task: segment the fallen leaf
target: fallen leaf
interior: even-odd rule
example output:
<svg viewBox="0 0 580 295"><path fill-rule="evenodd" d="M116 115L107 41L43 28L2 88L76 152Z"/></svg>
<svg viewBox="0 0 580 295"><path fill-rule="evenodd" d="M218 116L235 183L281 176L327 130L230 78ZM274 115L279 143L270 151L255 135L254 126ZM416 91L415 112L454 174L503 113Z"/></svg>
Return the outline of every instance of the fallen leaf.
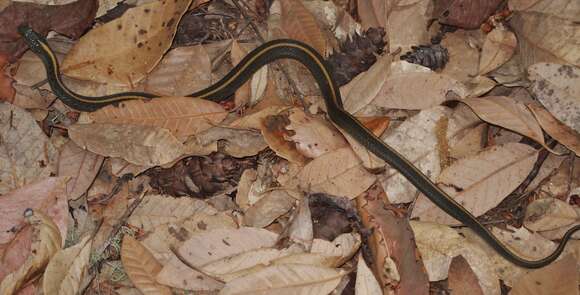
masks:
<svg viewBox="0 0 580 295"><path fill-rule="evenodd" d="M13 103L15 94L16 92L12 85L14 81L9 76L5 74L4 70L8 62L8 57L0 52L0 101L5 101L9 103Z"/></svg>
<svg viewBox="0 0 580 295"><path fill-rule="evenodd" d="M453 258L449 267L448 281L449 287L454 293L463 294L483 295L484 294L478 281L477 277L468 263L463 256L460 255Z"/></svg>
<svg viewBox="0 0 580 295"><path fill-rule="evenodd" d="M312 14L307 10L301 0L282 0L281 3L282 10L281 17L282 21L281 26L290 38L298 40L310 45L311 46L324 56L326 56L332 51L323 31Z"/></svg>
<svg viewBox="0 0 580 295"><path fill-rule="evenodd" d="M223 288L224 284L223 283L200 272L192 269L177 259L173 259L166 263L161 271L157 275L156 280L161 284L176 288L194 291L217 291Z"/></svg>
<svg viewBox="0 0 580 295"><path fill-rule="evenodd" d="M5 103L0 103L0 122L4 122L0 127L0 136L2 139L0 143L1 150L0 155L0 180L0 194L4 194L10 191L24 186L27 184L49 176L55 172L55 166L57 154L56 148L38 125L30 113L18 107Z"/></svg>
<svg viewBox="0 0 580 295"><path fill-rule="evenodd" d="M533 64L528 69L529 80L533 82L531 86L531 91L544 107L560 121L569 127L580 133L580 100L577 99L580 97L580 69L574 66L545 63Z"/></svg>
<svg viewBox="0 0 580 295"><path fill-rule="evenodd" d="M482 75L486 74L498 68L510 59L513 55L517 46L517 40L515 34L503 27L497 27L487 35L482 49L481 58L479 65L479 74Z"/></svg>
<svg viewBox="0 0 580 295"><path fill-rule="evenodd" d="M100 82L133 86L145 77L157 64L170 46L178 24L181 17L190 4L192 0L180 0L176 1L156 1L128 9L121 17L91 30L85 34L67 55L62 64L62 72L66 75L75 78Z"/></svg>
<svg viewBox="0 0 580 295"><path fill-rule="evenodd" d="M410 50L412 46L419 44L425 44L429 43L429 39L428 24L432 18L433 5L431 1L421 0L406 2L408 1L388 2L384 4L379 3L385 1L374 1L380 26L386 28L386 36L389 36L389 48L401 48L403 52ZM364 1L358 1L359 4Z"/></svg>
<svg viewBox="0 0 580 295"><path fill-rule="evenodd" d="M476 29L489 17L498 9L499 4L501 4L502 0L468 0L460 1L447 0L436 2L436 6L435 10L438 16L439 22L445 24L458 27L464 29Z"/></svg>
<svg viewBox="0 0 580 295"><path fill-rule="evenodd" d="M445 39L444 37L440 44L448 50L449 60L440 73L453 78L463 83L468 84L478 73L481 55L480 51L483 46L484 40L484 36L481 30L457 30L457 31L446 34Z"/></svg>
<svg viewBox="0 0 580 295"><path fill-rule="evenodd" d="M298 150L295 143L286 138L290 137L290 132L287 128L289 121L287 112L286 113L266 117L262 122L261 132L270 149L274 151L279 156L291 162L303 166L310 160Z"/></svg>
<svg viewBox="0 0 580 295"><path fill-rule="evenodd" d="M203 89L210 85L212 81L211 72L211 61L209 56L204 47L200 45L190 46L174 48L167 53L160 62L153 70L141 83L144 91L159 94L163 96L185 96L194 93L195 91Z"/></svg>
<svg viewBox="0 0 580 295"><path fill-rule="evenodd" d="M578 222L580 218L575 210L572 206L565 202L555 198L544 198L535 200L527 206L524 221L524 225L529 229L533 231L544 231L551 230L574 224Z"/></svg>
<svg viewBox="0 0 580 295"><path fill-rule="evenodd" d="M184 97L164 97L151 100L133 100L119 103L118 106L110 105L93 112L87 114L88 119L95 123L107 123L121 125L126 124L161 127L167 129L177 138L182 138L202 132L218 124L227 116L227 112L222 106L215 102L198 98Z"/></svg>
<svg viewBox="0 0 580 295"><path fill-rule="evenodd" d="M297 245L301 246L306 250L310 250L312 245L314 233L313 228L313 223L312 216L309 203L309 198L306 196L301 199L297 208L290 220L291 220L287 233L289 240Z"/></svg>
<svg viewBox="0 0 580 295"><path fill-rule="evenodd" d="M250 206L245 212L243 221L244 225L252 227L261 228L265 227L282 215L288 212L294 206L294 198L285 191L283 190L274 190L264 194L264 196L261 196L260 200Z"/></svg>
<svg viewBox="0 0 580 295"><path fill-rule="evenodd" d="M134 238L129 235L124 235L121 250L121 259L123 263L123 267L133 284L145 295L162 294L172 294L171 289L156 282L155 277L161 271L162 266L153 256L149 251Z"/></svg>
<svg viewBox="0 0 580 295"><path fill-rule="evenodd" d="M510 143L498 146L493 146L476 155L461 159L455 162L441 173L438 178L439 186L468 211L476 217L481 215L496 206L526 178L532 169L538 155L538 151L529 146L518 143ZM446 224L457 224L456 220L449 216L425 197L421 196L416 202L411 217L418 217L423 221L428 221Z"/></svg>
<svg viewBox="0 0 580 295"><path fill-rule="evenodd" d="M355 294L360 295L382 295L383 293L381 288L378 282L364 260L361 253L358 258L356 274L355 289Z"/></svg>
<svg viewBox="0 0 580 295"><path fill-rule="evenodd" d="M312 246L310 250L311 253L319 253L328 256L338 257L333 266L338 267L351 259L357 252L360 248L362 241L360 234L356 233L344 233L335 238L333 241L328 241L321 239L314 239L312 242Z"/></svg>
<svg viewBox="0 0 580 295"><path fill-rule="evenodd" d="M86 274L90 256L92 242L90 236L86 236L74 246L58 251L52 258L48 264L43 279L43 288L44 294L50 295L67 294L74 295L80 293L81 283Z"/></svg>
<svg viewBox="0 0 580 295"><path fill-rule="evenodd" d="M368 172L362 167L361 162L351 149L347 148L341 148L325 154L313 160L305 166L297 175L292 183L287 185L288 187L296 186L303 188L313 193L317 192L330 194L336 196L343 196L352 199L363 192L375 182L376 177Z"/></svg>
<svg viewBox="0 0 580 295"><path fill-rule="evenodd" d="M78 124L70 126L68 130L70 138L78 145L100 155L112 157L121 157L131 163L139 165L153 166L166 164L178 158L183 152L183 145L166 129L159 127L128 125L119 125L103 123L101 124Z"/></svg>
<svg viewBox="0 0 580 295"><path fill-rule="evenodd" d="M228 127L214 127L194 136L190 136L184 144L185 146L185 154L192 155L207 155L218 150L217 145L218 142L224 142L221 152L234 157L241 158L256 155L267 147L269 147L260 133L252 130L227 128Z"/></svg>
<svg viewBox="0 0 580 295"><path fill-rule="evenodd" d="M327 153L347 146L347 142L337 129L332 126L329 122L319 117L310 116L298 108L290 109L288 118L291 122L285 128L295 133L287 138L295 142L296 148L303 156L310 158L316 158Z"/></svg>
<svg viewBox="0 0 580 295"><path fill-rule="evenodd" d="M235 105L238 106L253 105L264 95L268 81L268 66L266 65L261 68L246 82L236 90L235 97ZM231 52L232 64L237 65L247 54L249 50L248 46L243 46L235 40L232 43Z"/></svg>
<svg viewBox="0 0 580 295"><path fill-rule="evenodd" d="M347 272L340 270L318 266L295 264L284 264L282 265L273 265L254 273L231 281L220 291L220 295L239 294L328 294L338 285L341 279Z"/></svg>
<svg viewBox="0 0 580 295"><path fill-rule="evenodd" d="M580 133L574 130L566 125L562 123L557 119L549 112L545 109L541 107L531 104L527 104L527 106L532 112L539 123L546 132L553 138L565 146L576 154L576 156L580 156Z"/></svg>
<svg viewBox="0 0 580 295"><path fill-rule="evenodd" d="M358 75L347 84L340 88L341 95L343 98L343 108L354 115L358 112L375 99L376 99L380 92L386 82L387 77L391 75L391 71L392 55L385 55L385 56L378 58L376 62L366 71Z"/></svg>
<svg viewBox="0 0 580 295"><path fill-rule="evenodd" d="M512 288L510 294L517 295L548 295L568 295L579 294L578 287L579 282L577 272L577 264L573 255L568 255L560 260L540 269L531 272L521 277Z"/></svg>
<svg viewBox="0 0 580 295"><path fill-rule="evenodd" d="M82 149L70 140L67 144L65 144L60 152L58 163L58 169L56 174L59 176L66 176L70 178L68 182L66 191L68 199L74 200L77 199L88 190L98 173L105 158L101 156Z"/></svg>

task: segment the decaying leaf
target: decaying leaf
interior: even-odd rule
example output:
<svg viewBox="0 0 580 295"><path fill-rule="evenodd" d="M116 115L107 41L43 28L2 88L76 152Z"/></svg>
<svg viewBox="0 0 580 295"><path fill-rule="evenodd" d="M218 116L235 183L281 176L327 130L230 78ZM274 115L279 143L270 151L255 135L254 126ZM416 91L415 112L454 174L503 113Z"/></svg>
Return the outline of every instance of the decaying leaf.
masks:
<svg viewBox="0 0 580 295"><path fill-rule="evenodd" d="M484 75L494 70L509 60L514 53L517 45L517 40L515 34L503 27L497 27L488 34L483 45L479 67L479 74Z"/></svg>
<svg viewBox="0 0 580 295"><path fill-rule="evenodd" d="M191 155L207 155L218 150L218 142L223 143L223 148L222 152L237 158L241 158L255 155L267 147L269 147L260 133L252 130L228 128L226 127L213 127L197 135L189 137L187 141L185 142L184 153Z"/></svg>
<svg viewBox="0 0 580 295"><path fill-rule="evenodd" d="M355 294L366 295L382 295L383 293L381 288L378 282L364 260L362 254L358 258L357 268L356 273L357 273L356 278L355 290Z"/></svg>
<svg viewBox="0 0 580 295"><path fill-rule="evenodd" d="M149 100L134 100L122 102L117 106L111 105L90 113L87 113L87 117L94 123L126 124L161 127L169 130L176 138L182 138L202 132L220 123L227 115L227 111L218 103L203 99L187 97L164 97L147 101Z"/></svg>
<svg viewBox="0 0 580 295"><path fill-rule="evenodd" d="M309 198L304 196L301 200L297 209L292 217L287 234L290 241L294 242L296 244L302 246L306 250L311 249L314 234L313 229L313 223L312 216L309 204Z"/></svg>
<svg viewBox="0 0 580 295"><path fill-rule="evenodd" d="M331 51L324 32L323 31L312 14L307 10L301 0L281 0L282 10L282 27L286 32L290 38L302 41L310 45L325 56Z"/></svg>
<svg viewBox="0 0 580 295"><path fill-rule="evenodd" d="M560 260L540 269L532 271L528 274L522 276L513 287L510 294L517 295L542 295L546 294L561 295L568 295L579 294L578 286L577 263L575 257L571 255L568 255Z"/></svg>
<svg viewBox="0 0 580 295"><path fill-rule="evenodd" d="M76 294L80 291L81 283L86 273L90 255L92 242L90 236L86 236L74 246L58 251L51 260L47 266L43 280L43 288L44 294L51 295L68 294L72 295Z"/></svg>
<svg viewBox="0 0 580 295"><path fill-rule="evenodd" d="M526 207L526 214L524 224L527 228L533 231L543 231L556 229L577 223L580 219L580 217L576 211L572 206L565 202L555 198L545 198L541 199L535 200Z"/></svg>
<svg viewBox="0 0 580 295"><path fill-rule="evenodd" d="M192 269L177 259L174 259L167 262L157 276L156 279L161 284L181 289L195 291L216 291L222 289L224 285L223 283L198 271Z"/></svg>
<svg viewBox="0 0 580 295"><path fill-rule="evenodd" d="M449 274L448 281L450 289L459 294L464 294L483 295L483 292L476 276L471 268L468 263L463 256L460 255L453 258L449 267Z"/></svg>
<svg viewBox="0 0 580 295"><path fill-rule="evenodd" d="M259 201L253 204L245 211L244 218L244 225L258 228L267 226L277 218L286 213L291 209L294 204L294 198L284 190L275 190L264 193L264 196L261 196Z"/></svg>
<svg viewBox="0 0 580 295"><path fill-rule="evenodd" d="M128 235L124 235L121 251L121 259L123 263L123 267L126 272L133 283L144 295L162 294L172 295L171 289L156 282L156 275L161 271L162 266L145 247L134 238Z"/></svg>
<svg viewBox="0 0 580 295"><path fill-rule="evenodd" d="M295 142L297 150L306 157L311 158L316 158L324 154L340 148L348 146L345 140L341 135L329 122L318 117L310 116L298 108L290 109L288 118L290 121L286 129L294 132L294 135L288 137Z"/></svg>
<svg viewBox="0 0 580 295"><path fill-rule="evenodd" d="M536 150L529 146L518 143L510 143L498 146L493 146L476 155L461 159L455 162L441 173L438 178L441 187L459 203L474 215L479 216L497 205L525 179L532 169L538 154ZM416 203L412 215L414 217L418 217L423 221L429 221L447 224L457 224L455 220L444 212L425 197L421 196Z"/></svg>
<svg viewBox="0 0 580 295"><path fill-rule="evenodd" d="M235 105L238 106L253 105L260 99L265 92L268 81L268 66L266 65L257 71L249 81L236 90L235 99ZM233 64L236 65L246 56L249 50L248 51L245 45L243 48L241 44L234 40L232 43L231 54Z"/></svg>
<svg viewBox="0 0 580 295"><path fill-rule="evenodd" d="M557 119L549 112L543 108L532 104L527 104L528 107L532 112L544 130L552 137L575 153L578 156L580 156L580 133L574 130L566 125L562 123Z"/></svg>
<svg viewBox="0 0 580 295"><path fill-rule="evenodd" d="M31 114L20 108L10 104L0 102L0 138L3 138L0 142L0 180L0 194L4 194L10 191L24 186L37 180L54 174L57 154L57 150L53 144L38 125Z"/></svg>
<svg viewBox="0 0 580 295"><path fill-rule="evenodd" d="M119 125L103 123L101 124L77 124L69 127L68 131L70 137L76 144L93 152L101 155L113 157L121 157L131 163L139 165L152 166L167 164L180 156L183 152L183 145L166 129L160 127L129 125Z"/></svg>
<svg viewBox="0 0 580 295"><path fill-rule="evenodd" d="M503 0L467 0L461 1L443 0L436 2L436 10L439 22L465 29L476 29L492 14L498 9L498 6Z"/></svg>
<svg viewBox="0 0 580 295"><path fill-rule="evenodd" d="M352 81L340 88L341 94L343 98L344 109L353 114L357 113L376 98L386 82L386 78L390 75L392 58L391 54L378 58L376 62L366 71L356 76Z"/></svg>
<svg viewBox="0 0 580 295"><path fill-rule="evenodd" d="M64 145L60 153L57 174L59 176L67 176L71 178L67 184L67 198L75 200L85 193L93 182L103 163L104 157L80 148L74 142L70 141Z"/></svg>
<svg viewBox="0 0 580 295"><path fill-rule="evenodd" d="M170 45L180 19L187 9L192 0L178 0L176 1L156 1L128 9L121 17L93 29L83 36L66 57L62 64L62 70L64 74L79 79L132 86L144 78L146 74L154 68Z"/></svg>
<svg viewBox="0 0 580 295"><path fill-rule="evenodd" d="M312 242L311 253L318 253L323 254L327 256L339 257L333 266L337 267L341 265L352 258L360 248L362 241L360 234L356 233L344 233L335 238L333 241L328 241L321 239L314 239Z"/></svg>

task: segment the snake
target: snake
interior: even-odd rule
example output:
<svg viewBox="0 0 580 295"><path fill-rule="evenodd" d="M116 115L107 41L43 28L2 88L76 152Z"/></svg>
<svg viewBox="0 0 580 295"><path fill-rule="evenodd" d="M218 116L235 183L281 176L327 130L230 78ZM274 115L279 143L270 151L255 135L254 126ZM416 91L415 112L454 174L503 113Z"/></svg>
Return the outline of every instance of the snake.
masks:
<svg viewBox="0 0 580 295"><path fill-rule="evenodd" d="M529 260L518 255L501 241L469 211L442 190L412 163L363 125L351 114L344 109L340 92L326 61L314 48L300 41L289 39L276 39L262 44L249 53L228 73L213 85L188 95L190 97L206 99L218 102L226 100L258 70L263 66L280 59L289 59L297 61L306 67L316 82L326 105L326 114L332 122L372 153L383 160L400 173L441 210L472 230L500 255L514 264L526 268L538 268L548 265L559 257L573 234L580 229L580 223L567 230L552 253L540 260ZM26 25L21 25L17 29L28 46L41 60L45 68L48 82L55 96L68 106L79 111L92 112L105 106L123 101L141 99L153 99L161 96L144 92L125 92L102 96L86 96L73 92L63 83L57 58L45 38Z"/></svg>

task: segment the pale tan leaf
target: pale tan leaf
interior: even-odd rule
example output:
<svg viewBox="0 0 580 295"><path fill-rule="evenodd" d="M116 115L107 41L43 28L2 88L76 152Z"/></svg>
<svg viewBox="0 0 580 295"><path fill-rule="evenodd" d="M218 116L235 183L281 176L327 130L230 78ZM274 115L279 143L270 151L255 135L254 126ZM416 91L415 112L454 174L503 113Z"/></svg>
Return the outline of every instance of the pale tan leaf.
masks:
<svg viewBox="0 0 580 295"><path fill-rule="evenodd" d="M357 113L376 98L386 82L387 77L390 76L392 57L391 55L385 55L385 56L378 58L376 62L366 71L358 75L347 84L340 88L341 94L343 98L344 109L353 114Z"/></svg>
<svg viewBox="0 0 580 295"><path fill-rule="evenodd" d="M29 112L7 103L0 103L0 122L2 122L0 129L0 170L0 194L5 194L10 191L24 186L24 185L54 174L56 170L55 165L55 160L58 155L56 149L49 139L43 132Z"/></svg>
<svg viewBox="0 0 580 295"><path fill-rule="evenodd" d="M574 130L566 125L562 123L557 119L549 112L545 109L536 105L528 104L528 107L532 112L539 123L546 132L552 137L572 151L577 155L575 156L580 156L580 133Z"/></svg>
<svg viewBox="0 0 580 295"><path fill-rule="evenodd" d="M249 207L245 212L243 221L244 225L258 228L265 227L271 223L277 218L286 213L291 209L294 204L295 199L284 190L274 190L264 194L259 201Z"/></svg>
<svg viewBox="0 0 580 295"><path fill-rule="evenodd" d="M93 123L130 124L144 126L152 126L161 127L169 130L176 138L183 138L187 136L197 134L219 124L228 114L220 104L211 101L197 98L185 97L163 97L148 101L144 100L134 100L122 102L117 106L111 105L87 114L87 116Z"/></svg>
<svg viewBox="0 0 580 295"><path fill-rule="evenodd" d="M162 266L144 246L138 241L130 235L124 235L121 250L121 259L124 269L134 285L145 295L162 294L172 295L171 289L166 286L159 284L155 279L157 275L161 270Z"/></svg>
<svg viewBox="0 0 580 295"><path fill-rule="evenodd" d="M517 295L575 295L579 294L578 286L579 282L577 272L577 263L572 255L568 255L561 260L553 263L541 269L535 270L530 273L525 275L518 280L511 290L510 294Z"/></svg>
<svg viewBox="0 0 580 295"><path fill-rule="evenodd" d="M553 15L549 13L530 11L521 11L513 13L510 23L515 32L518 37L519 43L519 55L522 65L526 68L533 64L541 62L550 62L580 66L580 51L577 50L578 42L580 35L580 29L575 23L579 19L569 19L563 18L563 14Z"/></svg>
<svg viewBox="0 0 580 295"><path fill-rule="evenodd" d="M287 112L276 115L267 117L262 120L261 132L270 149L274 151L279 156L291 162L303 166L310 160L297 149L296 144L288 139L287 138L290 132L287 128L289 121Z"/></svg>
<svg viewBox="0 0 580 295"><path fill-rule="evenodd" d="M306 157L311 158L316 158L324 154L347 146L347 142L338 130L332 126L329 122L321 118L307 115L303 110L296 108L290 110L288 118L290 122L285 129L293 131L294 135L288 137L295 142L297 150Z"/></svg>
<svg viewBox="0 0 580 295"><path fill-rule="evenodd" d="M544 198L542 199L534 200L526 209L524 224L527 228L533 231L542 231L551 230L569 225L572 225L578 222L580 218L574 208L567 203L555 198Z"/></svg>
<svg viewBox="0 0 580 295"><path fill-rule="evenodd" d="M13 239L16 233L12 229L18 226L22 219L23 213L27 208L33 209L37 212L42 211L52 219L57 224L62 236L66 236L68 225L68 205L66 195L66 183L69 179L65 177L50 177L35 182L13 191L0 197L0 237L0 244L4 244Z"/></svg>
<svg viewBox="0 0 580 295"><path fill-rule="evenodd" d="M574 66L545 63L533 64L528 69L529 78L533 83L530 89L534 95L546 108L551 113L560 121L580 134L580 69Z"/></svg>
<svg viewBox="0 0 580 295"><path fill-rule="evenodd" d="M429 43L430 35L428 31L429 24L432 17L433 5L432 1L424 0L413 0L411 1L397 1L387 2L388 8L387 14L383 15L384 19L386 32L386 36L389 36L389 48L401 48L404 53L417 44L425 44Z"/></svg>
<svg viewBox="0 0 580 295"><path fill-rule="evenodd" d="M440 73L448 76L467 84L472 80L474 76L477 76L481 54L480 50L484 41L483 33L479 30L458 30L454 32L446 34L441 43L443 47L447 48L449 56L449 61L440 72Z"/></svg>
<svg viewBox="0 0 580 295"><path fill-rule="evenodd" d="M181 247L179 247L179 252L187 262L198 267L203 267L203 266L227 257L261 248L268 248L274 246L278 235L272 232L262 229L244 227L237 229L219 229L195 233L189 240L185 241Z"/></svg>
<svg viewBox="0 0 580 295"><path fill-rule="evenodd" d="M564 0L509 0L508 3L509 9L513 11L530 11L544 13L559 16L566 19L575 20L580 20L580 3L576 1Z"/></svg>
<svg viewBox="0 0 580 295"><path fill-rule="evenodd" d="M51 218L38 211L31 210L26 217L27 223L31 225L33 229L32 239L32 243L29 255L21 266L16 270L5 277L0 283L0 294L14 294L31 280L44 270L46 266L57 251L60 250L62 243L62 238L58 228Z"/></svg>
<svg viewBox="0 0 580 295"><path fill-rule="evenodd" d="M385 165L385 161L377 156L371 152L363 145L346 132L339 128L339 130L343 135L349 143L351 147L355 153L361 160L364 167L370 170L378 169L382 169ZM375 135L378 136L382 135L389 125L391 121L386 117L358 117L357 119Z"/></svg>
<svg viewBox="0 0 580 295"><path fill-rule="evenodd" d="M253 156L260 152L268 146L263 137L259 132L243 129L237 129L221 127L213 127L199 134L190 137L185 143L184 153L195 155L207 155L217 150L217 142L221 140L225 141L222 152L231 156L239 158Z"/></svg>
<svg viewBox="0 0 580 295"><path fill-rule="evenodd" d="M326 56L330 51L330 46L323 31L312 14L307 10L301 0L281 0L282 13L281 16L282 21L281 26L291 39L299 40L311 46L323 55Z"/></svg>
<svg viewBox="0 0 580 295"><path fill-rule="evenodd" d="M481 58L479 65L479 74L482 75L489 73L502 65L510 59L514 53L518 42L514 33L502 27L497 27L487 35L482 49Z"/></svg>
<svg viewBox="0 0 580 295"><path fill-rule="evenodd" d="M359 249L361 245L362 241L361 236L357 233L344 233L335 238L332 242L320 239L314 239L312 243L311 253L318 253L323 254L327 256L331 256L340 257L340 259L336 261L337 264L332 266L337 267L341 265L352 258L352 257Z"/></svg>
<svg viewBox="0 0 580 295"><path fill-rule="evenodd" d="M93 29L83 36L66 57L62 64L62 70L66 75L77 78L105 83L119 84L132 86L144 78L146 74L154 68L161 59L166 50L171 46L171 41L181 17L191 2L191 0L179 0L175 1L156 1L128 9L121 17ZM136 23L137 19L142 20Z"/></svg>
<svg viewBox="0 0 580 295"><path fill-rule="evenodd" d="M120 157L133 164L149 166L163 165L172 161L179 157L183 152L183 145L166 129L160 127L127 125L120 125L104 123L100 124L78 124L70 126L68 130L70 138L79 146L101 155L113 157Z"/></svg>
<svg viewBox="0 0 580 295"><path fill-rule="evenodd" d="M489 96L482 98L468 98L461 101L471 107L476 114L483 120L489 123L503 127L528 137L545 146L544 137L540 126L531 113L524 104L518 102L514 99L503 96Z"/></svg>
<svg viewBox="0 0 580 295"><path fill-rule="evenodd" d="M133 212L127 221L127 223L147 232L160 225L171 223L177 223L186 219L197 213L202 213L215 214L216 210L201 200L190 198L175 198L170 196L155 194L151 194L145 196L143 201L139 205Z"/></svg>
<svg viewBox="0 0 580 295"><path fill-rule="evenodd" d="M387 2L380 0L357 0L357 11L359 16L361 20L362 25L365 30L372 27L386 27L387 6Z"/></svg>
<svg viewBox="0 0 580 295"><path fill-rule="evenodd" d="M479 283L477 278L473 270L463 256L457 256L453 258L449 267L449 275L448 279L449 287L454 292L460 294L465 294L482 295L484 294Z"/></svg>
<svg viewBox="0 0 580 295"><path fill-rule="evenodd" d="M89 235L73 246L57 252L47 266L43 280L43 288L44 294L51 295L67 294L74 295L80 292L81 283L86 273L90 255L92 242Z"/></svg>
<svg viewBox="0 0 580 295"><path fill-rule="evenodd" d="M287 105L271 105L256 111L252 108L244 116L237 119L230 123L229 127L234 128L251 129L255 129L259 130L262 126L262 122L266 117L277 115L287 110L291 107Z"/></svg>
<svg viewBox="0 0 580 295"><path fill-rule="evenodd" d="M438 281L446 278L452 261L453 257L460 255L466 259L477 277L480 285L485 294L500 294L499 280L494 270L494 266L490 260L487 252L482 249L479 245L471 242L463 236L447 226L426 222L410 221L414 233L417 245L426 268L430 281Z"/></svg>
<svg viewBox="0 0 580 295"><path fill-rule="evenodd" d="M356 273L355 294L360 295L382 295L383 293L381 288L378 282L364 260L362 254L358 258L357 268Z"/></svg>
<svg viewBox="0 0 580 295"><path fill-rule="evenodd" d="M154 93L165 96L183 96L188 95L198 90L205 88L210 85L212 81L211 70L211 62L208 54L204 47L200 45L194 46L178 47L171 50L165 55L161 61L145 79L141 82L144 91Z"/></svg>
<svg viewBox="0 0 580 295"><path fill-rule="evenodd" d="M67 184L67 198L75 200L85 193L93 182L99 171L104 160L104 157L78 147L73 141L69 141L62 149L59 157L57 175L60 176L67 176L71 178Z"/></svg>
<svg viewBox="0 0 580 295"><path fill-rule="evenodd" d="M440 185L451 197L474 215L479 216L496 206L524 180L532 169L538 155L538 151L526 145L517 143L510 143L498 146L494 146L476 155L461 159L455 162L441 173L438 178ZM422 195L416 202L412 215L414 217L418 217L423 221L429 221L446 224L457 224L456 220L449 216Z"/></svg>
<svg viewBox="0 0 580 295"><path fill-rule="evenodd" d="M320 266L331 267L337 267L338 263L341 258L337 256L329 256L324 254L318 253L298 253L279 258L273 261L272 260L272 264L304 264Z"/></svg>
<svg viewBox="0 0 580 295"><path fill-rule="evenodd" d="M362 167L360 159L356 156L350 147L345 147L325 154L315 159L306 165L298 174L290 186L297 186L305 189L311 192L318 192L347 197L351 199L363 192L374 183L376 177L368 172Z"/></svg>
<svg viewBox="0 0 580 295"><path fill-rule="evenodd" d="M162 270L158 274L156 278L159 283L176 288L194 291L214 291L222 289L224 285L223 283L200 272L192 269L176 258L170 260L164 265Z"/></svg>
<svg viewBox="0 0 580 295"><path fill-rule="evenodd" d="M314 294L327 294L333 290L338 284L346 272L330 268L309 265L293 264L285 264L271 266L246 276L234 280L227 283L225 287L221 290L220 295L241 294L266 294L287 295Z"/></svg>
<svg viewBox="0 0 580 295"><path fill-rule="evenodd" d="M314 234L312 217L309 203L309 199L307 196L302 198L297 209L291 219L288 231L288 236L289 240L298 245L302 246L306 250L311 249Z"/></svg>
<svg viewBox="0 0 580 295"><path fill-rule="evenodd" d="M257 170L253 169L245 169L242 174L238 183L238 188L236 194L235 201L238 206L245 212L254 202L256 194L257 193L254 188L254 183L258 180L258 175Z"/></svg>

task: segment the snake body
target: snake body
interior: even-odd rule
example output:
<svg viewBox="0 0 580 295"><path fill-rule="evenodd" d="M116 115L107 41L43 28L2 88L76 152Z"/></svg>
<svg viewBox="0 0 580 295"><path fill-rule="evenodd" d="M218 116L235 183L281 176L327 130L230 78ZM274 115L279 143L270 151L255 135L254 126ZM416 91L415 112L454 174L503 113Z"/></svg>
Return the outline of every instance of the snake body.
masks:
<svg viewBox="0 0 580 295"><path fill-rule="evenodd" d="M331 121L378 157L382 159L399 172L435 204L445 212L474 231L478 235L502 256L511 262L519 266L529 268L539 268L549 264L561 254L574 232L580 230L580 224L573 227L567 231L554 251L544 258L537 260L527 260L517 255L500 241L466 209L438 187L425 175L403 156L381 140L365 127L354 117L343 108L341 96L337 86L333 79L326 61L317 51L308 45L295 40L285 39L281 39L267 42L253 50L246 56L221 80L207 88L194 93L188 96L220 101L225 100L230 96L259 69L270 62L280 59L292 59L298 61L308 69L316 81L324 99L327 109L327 114ZM72 91L63 84L57 59L44 38L27 26L20 26L19 31L31 50L39 56L45 66L47 74L47 79L55 95L67 105L79 111L94 111L107 105L127 100L157 98L157 95L141 92L127 92L97 97L83 96Z"/></svg>

